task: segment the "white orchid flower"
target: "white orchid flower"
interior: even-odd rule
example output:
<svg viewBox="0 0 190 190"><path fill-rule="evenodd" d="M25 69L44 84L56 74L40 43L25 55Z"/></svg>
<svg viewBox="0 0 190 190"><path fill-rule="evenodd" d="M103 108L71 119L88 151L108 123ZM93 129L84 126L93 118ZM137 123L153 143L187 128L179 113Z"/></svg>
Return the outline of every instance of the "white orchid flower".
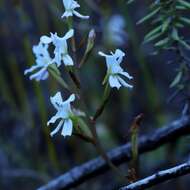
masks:
<svg viewBox="0 0 190 190"><path fill-rule="evenodd" d="M45 44L48 44L53 43L55 47L54 52L55 56L54 60L58 67L61 65L62 61L66 66L70 66L74 65L73 61L71 57L68 53L68 49L67 40L73 36L74 34L74 30L72 29L66 33L64 37L59 37L56 32L54 35L52 32L50 37L46 36L42 36L41 38L41 42Z"/></svg>
<svg viewBox="0 0 190 190"><path fill-rule="evenodd" d="M85 16L80 14L80 13L75 10L75 9L80 7L80 6L77 1L73 0L63 0L63 2L65 10L64 15L63 13L62 18L66 17L67 18L74 15L80 18L85 19L89 19L89 16Z"/></svg>
<svg viewBox="0 0 190 190"><path fill-rule="evenodd" d="M130 81L133 77L131 76L121 68L120 63L122 62L123 58L125 55L125 53L118 49L113 54L111 51L111 55L108 55L102 52L99 52L100 57L101 56L104 56L106 58L107 72L106 78L108 78L109 84L111 88L117 87L115 88L119 89L122 86L129 88L133 88L133 86L124 81L121 77L122 76L127 77Z"/></svg>
<svg viewBox="0 0 190 190"><path fill-rule="evenodd" d="M123 46L128 40L128 36L126 31L125 30L126 23L124 17L120 15L117 14L112 16L111 17L108 22L107 27L104 28L106 28L105 37L108 42L110 42L115 45L119 46Z"/></svg>
<svg viewBox="0 0 190 190"><path fill-rule="evenodd" d="M51 102L55 108L56 108L57 112L48 122L47 125L54 123L58 120L60 120L59 123L56 128L52 131L50 135L53 136L60 131L62 127L62 129L61 133L64 137L68 136L72 136L73 126L72 118L75 116L71 108L71 101L72 103L75 99L75 95L73 94L65 101L63 101L62 97L60 92L57 92L54 96L50 98Z"/></svg>
<svg viewBox="0 0 190 190"><path fill-rule="evenodd" d="M35 79L36 81L45 80L48 78L49 74L47 69L49 65L53 63L53 61L50 56L48 50L48 45L42 44L41 41L38 45L34 46L33 47L33 53L35 54L36 58L36 65L33 66L29 69L25 70L24 74L26 75L27 74L32 72L36 70L38 70L37 72L33 74L29 77L31 81L32 80Z"/></svg>

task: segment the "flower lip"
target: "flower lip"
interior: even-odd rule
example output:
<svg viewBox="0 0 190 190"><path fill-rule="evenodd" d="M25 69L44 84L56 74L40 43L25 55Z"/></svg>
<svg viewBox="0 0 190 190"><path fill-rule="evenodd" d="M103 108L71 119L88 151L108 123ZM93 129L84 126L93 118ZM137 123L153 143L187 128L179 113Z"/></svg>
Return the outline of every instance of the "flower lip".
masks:
<svg viewBox="0 0 190 190"><path fill-rule="evenodd" d="M48 36L42 36L40 40L43 44L47 45L51 43L55 46L54 53L54 59L53 59L57 66L58 68L63 62L65 66L73 66L74 64L74 63L71 57L68 53L68 49L67 40L74 36L74 31L75 30L71 29L62 37L60 37L56 34L58 33L50 33L50 37Z"/></svg>
<svg viewBox="0 0 190 190"><path fill-rule="evenodd" d="M36 60L36 65L34 65L30 68L25 70L24 74L33 73L29 78L31 80L35 79L36 81L45 80L47 79L49 75L48 72L47 68L55 61L50 57L49 51L48 53L48 48L49 48L48 44L44 44L41 42L38 43L40 44L33 46L33 53L35 54ZM34 73L32 72L37 71Z"/></svg>
<svg viewBox="0 0 190 190"><path fill-rule="evenodd" d="M124 81L120 76L125 77L130 80L133 78L133 77L129 75L129 73L124 71L123 69L120 65L122 61L125 54L122 50L118 49L116 49L115 53L111 52L111 54L106 54L100 51L98 54L101 56L105 57L106 61L107 69L107 73L105 78L103 82L104 85L106 81L108 81L111 88L117 87L115 88L119 89L122 86L126 87L131 89L133 86Z"/></svg>
<svg viewBox="0 0 190 190"><path fill-rule="evenodd" d="M71 103L75 100L75 96L74 94L70 95L70 96L67 100L63 101L62 97L60 92L58 92L52 97L50 97L50 100L54 107L56 108L57 112L47 123L47 125L52 124L50 123L55 123L56 121L60 119L60 121L56 128L52 131L50 135L53 136L62 128L61 134L65 137L66 136L71 136L73 128L73 123L72 121L75 116L71 108Z"/></svg>
<svg viewBox="0 0 190 190"><path fill-rule="evenodd" d="M89 19L89 16L85 16L76 11L75 9L79 8L80 6L77 1L73 0L63 0L63 4L65 9L64 15L63 13L62 18L66 17L66 18L70 17L74 15L82 19Z"/></svg>

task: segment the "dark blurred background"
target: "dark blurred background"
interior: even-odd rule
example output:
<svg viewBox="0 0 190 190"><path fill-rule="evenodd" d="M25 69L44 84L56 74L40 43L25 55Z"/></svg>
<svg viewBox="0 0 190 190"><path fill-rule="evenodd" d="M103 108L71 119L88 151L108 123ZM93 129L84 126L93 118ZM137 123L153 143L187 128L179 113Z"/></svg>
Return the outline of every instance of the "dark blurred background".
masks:
<svg viewBox="0 0 190 190"><path fill-rule="evenodd" d="M54 111L48 98L60 90L65 98L69 95L50 77L48 81L40 82L30 81L28 77L23 74L25 69L36 62L32 53L32 46L37 44L41 35L47 35L51 32L58 32L62 37L67 30L66 24L61 18L64 8L61 0L0 0L0 120L0 190L32 190L65 172L73 167L97 156L96 150L91 146L74 137L64 139L60 134L53 138L49 135L51 128L46 126L47 120L53 115ZM81 59L85 49L87 36L90 29L94 28L96 32L96 45L88 61L84 66L81 72L82 81L90 114L94 112L101 99L103 88L101 84L106 71L104 60L97 54L99 50L107 52L120 48L127 53L122 66L135 78L132 82L134 88L131 92L126 89L113 90L109 103L97 124L98 131L103 147L107 150L130 141L128 137L129 128L135 116L143 112L144 118L140 133L145 134L173 120L179 116L183 107L183 97L179 96L172 101L167 103L174 90L168 87L176 74L175 70L177 65L168 63L169 59L175 59L175 55L165 53L155 56L151 55L153 48L152 44L141 45L144 36L151 26L148 24L136 26L136 21L147 13L146 2L139 0L129 6L122 0L80 0L81 7L79 12L90 16L90 20L80 20L75 18L74 27L76 31L77 49L77 60ZM187 137L175 143L175 151L168 145L145 155L141 156L141 176L149 175L157 170L173 164L186 158L190 138ZM101 189L111 189L117 186L117 181L111 171L105 175L95 178L83 184L78 189L86 189L90 186L92 190ZM174 183L169 183L157 188L168 189L187 189L184 182L186 178L182 178ZM127 172L127 166L123 165L122 169ZM189 31L184 31L187 35Z"/></svg>

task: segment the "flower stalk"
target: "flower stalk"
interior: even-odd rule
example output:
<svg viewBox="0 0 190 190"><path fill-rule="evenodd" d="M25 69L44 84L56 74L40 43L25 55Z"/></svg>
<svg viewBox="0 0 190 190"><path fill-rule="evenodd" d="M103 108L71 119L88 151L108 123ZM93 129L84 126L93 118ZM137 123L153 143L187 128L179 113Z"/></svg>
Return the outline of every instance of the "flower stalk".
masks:
<svg viewBox="0 0 190 190"><path fill-rule="evenodd" d="M135 117L130 129L131 139L131 149L132 159L130 163L129 162L128 178L130 182L130 183L135 181L138 180L139 176L139 161L138 144L138 139L139 129L144 115L143 114L140 114L136 117Z"/></svg>
<svg viewBox="0 0 190 190"><path fill-rule="evenodd" d="M55 72L56 71L51 68L48 68L48 70L51 75L63 88L69 90L67 91L71 91L69 88L69 87L62 77Z"/></svg>
<svg viewBox="0 0 190 190"><path fill-rule="evenodd" d="M65 35L61 37L56 33L50 33L50 36L44 35L42 36L38 45L33 47L33 51L36 57L36 65L25 71L26 74L36 71L30 77L30 79L34 79L38 81L47 79L50 74L63 88L68 90L71 94L66 100L63 100L61 92L58 92L53 96L49 98L53 106L56 110L56 112L47 123L48 126L58 122L58 124L50 134L53 138L60 130L63 137L74 135L85 141L94 145L97 151L112 169L125 181L127 179L123 174L110 160L106 154L102 146L97 133L96 125L96 121L102 114L109 100L111 89L116 87L118 89L122 86L129 88L132 88L133 86L124 81L121 77L126 77L128 80L133 78L121 68L120 64L122 61L125 53L118 49L113 54L113 52L109 55L99 52L101 56L106 57L107 73L103 83L106 84L103 95L102 101L93 117L90 117L82 89L81 83L78 72L79 68L86 62L94 47L94 43L96 35L94 30L91 30L89 34L86 49L84 55L78 66L77 61L76 43L74 35L73 16L76 16L82 19L88 19L90 16L84 16L75 10L81 6L74 0L63 0L65 11L61 18L65 18L68 26L68 31ZM75 87L75 93L73 93L69 86L61 76L59 68L63 63ZM85 108L86 113L74 109L72 103L78 98ZM71 42L72 54L70 57L68 43L70 38ZM88 127L81 117L86 117L89 125ZM50 45L54 48L52 53L49 52ZM53 53L54 57L50 56Z"/></svg>
<svg viewBox="0 0 190 190"><path fill-rule="evenodd" d="M107 82L104 92L102 102L96 111L92 119L93 122L95 122L102 114L109 100L111 90L108 83Z"/></svg>

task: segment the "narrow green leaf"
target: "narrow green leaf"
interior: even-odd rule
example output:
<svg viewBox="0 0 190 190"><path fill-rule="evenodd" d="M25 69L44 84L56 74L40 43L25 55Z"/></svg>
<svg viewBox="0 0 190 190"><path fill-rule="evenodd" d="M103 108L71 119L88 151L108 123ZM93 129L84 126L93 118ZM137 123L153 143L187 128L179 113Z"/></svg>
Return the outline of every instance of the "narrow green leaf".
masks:
<svg viewBox="0 0 190 190"><path fill-rule="evenodd" d="M160 31L162 27L162 25L159 26L152 30L147 34L145 35L144 39L146 40Z"/></svg>
<svg viewBox="0 0 190 190"><path fill-rule="evenodd" d="M179 18L180 20L181 21L189 25L190 25L190 19L185 17L181 17Z"/></svg>
<svg viewBox="0 0 190 190"><path fill-rule="evenodd" d="M179 22L178 21L175 25L176 28L184 28L185 27L184 24L183 24Z"/></svg>
<svg viewBox="0 0 190 190"><path fill-rule="evenodd" d="M170 88L172 88L176 86L178 84L179 84L180 81L182 77L182 71L180 71L174 79L172 83L170 84Z"/></svg>
<svg viewBox="0 0 190 190"><path fill-rule="evenodd" d="M172 33L172 38L177 41L180 39L178 34L178 30L175 28L173 28Z"/></svg>
<svg viewBox="0 0 190 190"><path fill-rule="evenodd" d="M180 4L181 5L188 8L189 10L190 8L190 3L184 0L178 0L178 1Z"/></svg>
<svg viewBox="0 0 190 190"><path fill-rule="evenodd" d="M161 8L159 7L147 15L137 22L137 24L140 24L148 20L158 13L159 12Z"/></svg>
<svg viewBox="0 0 190 190"><path fill-rule="evenodd" d="M162 25L162 32L165 32L167 29L170 23L170 20L172 19L168 18L167 18Z"/></svg>
<svg viewBox="0 0 190 190"><path fill-rule="evenodd" d="M160 33L156 33L158 34L153 35L150 37L146 39L144 39L143 44L150 42L156 39L162 35L163 33L161 31Z"/></svg>
<svg viewBox="0 0 190 190"><path fill-rule="evenodd" d="M128 4L130 4L134 2L136 0L128 0L127 3Z"/></svg>
<svg viewBox="0 0 190 190"><path fill-rule="evenodd" d="M166 45L167 43L168 45L169 40L168 36L167 38L165 38L161 40L155 44L155 47L161 47Z"/></svg>
<svg viewBox="0 0 190 190"><path fill-rule="evenodd" d="M179 40L180 44L184 46L186 49L190 50L190 45L188 44L183 40Z"/></svg>
<svg viewBox="0 0 190 190"><path fill-rule="evenodd" d="M178 6L177 4L176 9L181 11L182 10L186 10L187 8L183 6L179 5Z"/></svg>

